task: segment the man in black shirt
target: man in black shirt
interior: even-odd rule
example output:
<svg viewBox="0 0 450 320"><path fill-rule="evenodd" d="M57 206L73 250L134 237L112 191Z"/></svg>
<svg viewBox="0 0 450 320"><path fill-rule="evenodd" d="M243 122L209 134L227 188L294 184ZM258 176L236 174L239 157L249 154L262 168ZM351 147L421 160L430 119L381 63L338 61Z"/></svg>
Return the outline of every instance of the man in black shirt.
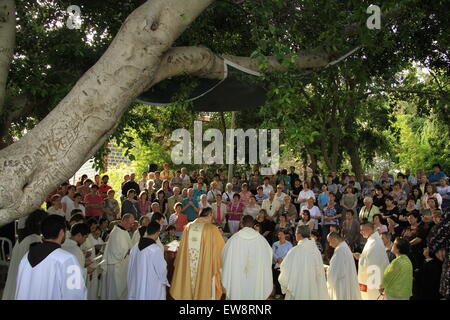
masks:
<svg viewBox="0 0 450 320"><path fill-rule="evenodd" d="M140 188L138 184L138 183L135 182L135 173L131 173L130 178L130 180L125 183L122 188L122 196L125 198L127 198L127 194L130 189L134 189L136 193L135 199L137 200L137 197L140 193Z"/></svg>
<svg viewBox="0 0 450 320"><path fill-rule="evenodd" d="M294 166L290 166L290 174L288 175L290 178L291 189L294 189L295 185L295 180L299 179L299 175L296 173L295 172L295 168Z"/></svg>

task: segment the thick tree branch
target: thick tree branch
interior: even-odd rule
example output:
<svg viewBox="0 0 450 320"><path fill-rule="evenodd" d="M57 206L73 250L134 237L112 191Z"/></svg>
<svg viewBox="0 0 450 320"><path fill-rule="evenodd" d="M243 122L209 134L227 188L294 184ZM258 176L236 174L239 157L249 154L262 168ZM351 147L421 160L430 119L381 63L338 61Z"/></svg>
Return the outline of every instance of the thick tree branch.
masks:
<svg viewBox="0 0 450 320"><path fill-rule="evenodd" d="M160 67L151 85L153 85L163 80L184 74L213 79L223 79L224 75L224 69L223 58L242 66L253 71L259 72L260 58L253 58L230 55L222 55L221 57L213 53L209 48L203 47L196 47L175 47L168 50L163 56ZM325 67L329 61L329 57L325 52L317 50L297 52L295 64L298 69L311 69ZM276 57L265 57L267 60L267 72L277 72L288 71L287 67L279 63Z"/></svg>

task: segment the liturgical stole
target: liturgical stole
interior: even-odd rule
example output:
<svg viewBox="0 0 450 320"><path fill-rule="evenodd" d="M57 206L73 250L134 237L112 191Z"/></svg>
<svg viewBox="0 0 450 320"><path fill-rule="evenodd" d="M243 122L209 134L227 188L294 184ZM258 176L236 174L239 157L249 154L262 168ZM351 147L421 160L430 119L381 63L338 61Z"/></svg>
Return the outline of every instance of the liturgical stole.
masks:
<svg viewBox="0 0 450 320"><path fill-rule="evenodd" d="M189 252L190 265L191 281L191 285L192 293L194 296L195 285L196 287L196 282L198 267L200 252L201 239L204 223L194 223L190 225L189 232L188 244Z"/></svg>

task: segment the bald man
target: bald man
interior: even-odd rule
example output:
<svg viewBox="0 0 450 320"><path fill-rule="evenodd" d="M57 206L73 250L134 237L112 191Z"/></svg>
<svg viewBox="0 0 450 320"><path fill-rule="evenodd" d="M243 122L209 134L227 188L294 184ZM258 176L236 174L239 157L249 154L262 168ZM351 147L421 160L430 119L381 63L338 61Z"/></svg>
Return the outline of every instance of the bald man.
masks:
<svg viewBox="0 0 450 320"><path fill-rule="evenodd" d="M361 300L361 295L358 283L357 271L352 253L349 247L340 234L335 232L333 232L328 235L327 239L329 244L334 250L327 273L327 282L330 299L335 300Z"/></svg>
<svg viewBox="0 0 450 320"><path fill-rule="evenodd" d="M130 249L132 248L132 241L129 232L135 221L133 214L124 214L120 223L114 227L110 234L103 257L105 261L104 270L107 273L103 275L102 292L102 300L112 300L127 299L127 273Z"/></svg>
<svg viewBox="0 0 450 320"><path fill-rule="evenodd" d="M352 254L358 261L358 279L362 300L377 300L379 296L379 291L384 273L385 268L390 264L386 253L384 244L378 232L376 232L373 224L369 222L361 224L361 234L367 241L361 254L357 253Z"/></svg>

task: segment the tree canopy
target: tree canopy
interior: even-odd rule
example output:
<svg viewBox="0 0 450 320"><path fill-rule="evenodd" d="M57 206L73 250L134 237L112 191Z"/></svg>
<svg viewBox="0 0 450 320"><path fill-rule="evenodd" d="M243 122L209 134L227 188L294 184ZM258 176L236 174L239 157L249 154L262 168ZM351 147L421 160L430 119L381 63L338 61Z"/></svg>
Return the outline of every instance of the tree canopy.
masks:
<svg viewBox="0 0 450 320"><path fill-rule="evenodd" d="M227 55L264 74L259 80L267 89L270 98L266 106L240 113L237 126L243 128L254 127L283 126L284 146L314 165L331 171L339 168L347 156L357 176L376 156L385 154L401 160L406 157L391 147L406 138L408 113L422 124L411 128L413 134L426 131L430 138L422 141L432 149L445 145L445 140L434 140L434 132L449 134L448 101L448 12L445 1L408 0L399 2L391 0L380 1L382 29L373 31L366 26L368 1L282 0L197 0L188 5L179 0L155 1L133 0L122 1L62 0L17 1L15 10L13 0L0 0L7 10L4 17L0 11L0 49L13 53L11 61L6 54L0 61L0 84L6 83L0 94L0 148L10 145L0 157L6 159L0 170L12 174L16 171L10 164L22 163L22 170L16 186L25 193L39 186L39 196L30 195L13 209L14 201L8 204L9 210L23 214L55 185L68 178L82 161L96 153L99 166L108 138L127 148L132 148L135 138L149 146L164 142L173 128L183 126L189 127L198 115L192 112L180 93L179 101L170 108L139 106L132 101L144 90L167 78L178 76L188 90L195 85L195 77L217 77L220 73L213 53ZM82 22L80 29L68 29L65 23L68 17L66 10L70 5L80 5ZM16 12L15 41L5 36L9 18ZM428 68L430 76L422 78L404 72L417 66ZM43 182L39 177L46 172L43 165L57 165L60 170ZM35 144L31 160L17 160L29 144ZM327 65L355 47L355 52L344 60L332 65ZM58 158L64 150L64 156L77 160L69 164ZM0 191L7 199L10 192L0 186ZM428 125L439 129L423 131ZM217 114L217 124L225 122ZM6 206L0 202L0 212Z"/></svg>

